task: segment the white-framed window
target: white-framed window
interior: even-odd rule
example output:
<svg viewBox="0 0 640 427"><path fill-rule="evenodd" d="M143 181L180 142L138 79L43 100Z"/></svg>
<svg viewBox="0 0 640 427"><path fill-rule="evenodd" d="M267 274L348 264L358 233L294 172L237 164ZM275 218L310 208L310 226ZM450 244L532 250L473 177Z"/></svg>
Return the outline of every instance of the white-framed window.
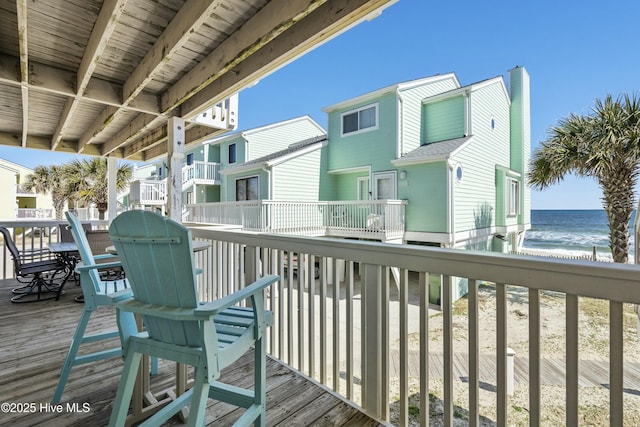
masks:
<svg viewBox="0 0 640 427"><path fill-rule="evenodd" d="M358 200L368 200L371 198L370 187L370 181L368 176L366 177L357 177L357 186L358 184L357 192Z"/></svg>
<svg viewBox="0 0 640 427"><path fill-rule="evenodd" d="M358 108L341 114L341 135L346 135L378 129L378 103L373 104Z"/></svg>
<svg viewBox="0 0 640 427"><path fill-rule="evenodd" d="M508 193L507 206L507 216L514 216L518 215L519 211L520 198L519 187L519 181L515 179L511 178L507 178L507 189Z"/></svg>
<svg viewBox="0 0 640 427"><path fill-rule="evenodd" d="M236 201L255 200L259 200L259 187L258 176L253 176L244 178L236 179Z"/></svg>
<svg viewBox="0 0 640 427"><path fill-rule="evenodd" d="M229 164L237 163L236 162L236 143L233 143L228 146L228 160Z"/></svg>

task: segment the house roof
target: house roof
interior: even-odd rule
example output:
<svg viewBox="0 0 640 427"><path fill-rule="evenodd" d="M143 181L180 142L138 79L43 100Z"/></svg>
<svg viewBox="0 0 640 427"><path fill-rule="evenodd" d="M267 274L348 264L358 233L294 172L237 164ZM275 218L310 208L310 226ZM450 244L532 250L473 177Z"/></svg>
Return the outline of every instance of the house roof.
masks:
<svg viewBox="0 0 640 427"><path fill-rule="evenodd" d="M232 174L244 171L258 169L264 167L274 166L288 160L318 149L325 145L328 139L326 135L309 138L292 144L287 148L253 160L224 169L219 173L224 174Z"/></svg>
<svg viewBox="0 0 640 427"><path fill-rule="evenodd" d="M275 128L285 126L302 121L306 121L318 129L319 134L326 134L326 131L314 120L308 115L298 117L291 119L258 127L240 131L232 132L220 137L210 140L204 142L204 144L215 145L241 137L247 139L251 137L251 135Z"/></svg>
<svg viewBox="0 0 640 427"><path fill-rule="evenodd" d="M435 102L442 99L451 97L474 91L493 84L500 84L507 103L510 104L510 97L502 76L497 76L492 78L486 79L457 88L434 95L428 97L422 100L423 103Z"/></svg>
<svg viewBox="0 0 640 427"><path fill-rule="evenodd" d="M399 159L392 160L392 164L396 166L425 163L435 161L446 160L472 140L473 136L462 137L435 142L420 146Z"/></svg>
<svg viewBox="0 0 640 427"><path fill-rule="evenodd" d="M0 10L0 132L0 145L149 161L167 154L167 123L171 117L184 117L184 143L186 147L235 128L238 118L235 94L304 54L357 24L373 17L397 0L316 1L312 0L168 0L160 1L138 0L62 0L30 1L3 1Z"/></svg>
<svg viewBox="0 0 640 427"><path fill-rule="evenodd" d="M381 88L376 90L342 102L323 108L323 111L329 112L346 108L352 105L361 103L378 98L383 95L412 88L418 86L448 79L454 79L457 86L461 86L455 73L447 73L445 74L439 74L427 77L399 83Z"/></svg>

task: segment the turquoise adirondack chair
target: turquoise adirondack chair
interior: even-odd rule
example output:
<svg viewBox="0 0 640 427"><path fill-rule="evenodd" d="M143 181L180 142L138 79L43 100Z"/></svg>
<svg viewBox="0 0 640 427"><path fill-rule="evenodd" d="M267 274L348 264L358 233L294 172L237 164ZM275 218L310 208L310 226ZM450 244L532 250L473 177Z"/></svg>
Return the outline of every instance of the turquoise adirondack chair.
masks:
<svg viewBox="0 0 640 427"><path fill-rule="evenodd" d="M117 303L119 327L124 348L125 362L110 421L110 426L124 426L141 357L145 354L194 366L194 386L170 403L146 421L143 425L159 425L190 403L188 426L204 426L207 398L213 398L247 409L234 425L265 425L265 398L266 366L264 333L273 322L272 313L264 309L264 289L279 280L279 276L267 276L233 294L208 303L200 303L198 299L191 233L186 227L156 213L138 210L125 212L114 219L108 232L115 245L133 293L133 297ZM220 371L243 355L253 345L255 354L254 391L246 390L219 382ZM129 317L124 316L130 313L141 314L146 328L146 333L139 333ZM245 299L250 299L251 307L238 306Z"/></svg>
<svg viewBox="0 0 640 427"><path fill-rule="evenodd" d="M76 269L80 276L80 282L84 298L84 308L60 372L59 381L52 400L54 404L60 402L67 381L73 366L89 363L122 355L121 344L116 347L79 356L77 354L81 344L119 337L118 329L114 326L113 330L85 336L86 328L92 313L102 306L113 306L116 301L132 296L126 280L103 280L99 273L99 269L120 267L119 261L97 263L98 260L117 259L109 254L100 254L94 256L89 245L83 226L73 214L66 212L70 230L78 248L81 260Z"/></svg>

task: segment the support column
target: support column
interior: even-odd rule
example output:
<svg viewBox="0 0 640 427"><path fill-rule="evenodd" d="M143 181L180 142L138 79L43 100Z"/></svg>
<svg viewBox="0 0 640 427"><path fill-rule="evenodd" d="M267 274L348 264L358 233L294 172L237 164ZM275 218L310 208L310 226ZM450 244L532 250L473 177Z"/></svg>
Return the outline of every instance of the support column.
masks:
<svg viewBox="0 0 640 427"><path fill-rule="evenodd" d="M117 158L113 157L107 157L107 174L108 196L108 205L107 218L109 223L116 217L117 213Z"/></svg>
<svg viewBox="0 0 640 427"><path fill-rule="evenodd" d="M184 155L185 133L184 119L180 117L171 117L167 123L168 146L167 161L168 168L167 183L167 214L170 219L180 223L182 222L182 169Z"/></svg>
<svg viewBox="0 0 640 427"><path fill-rule="evenodd" d="M382 338L383 327L381 314L382 310L381 303L382 269L379 265L361 264L360 268L364 270L362 292L362 324L364 329L362 346L363 406L366 413L382 419L383 406L388 406L388 396L383 395L382 381L386 381L382 364L383 357Z"/></svg>

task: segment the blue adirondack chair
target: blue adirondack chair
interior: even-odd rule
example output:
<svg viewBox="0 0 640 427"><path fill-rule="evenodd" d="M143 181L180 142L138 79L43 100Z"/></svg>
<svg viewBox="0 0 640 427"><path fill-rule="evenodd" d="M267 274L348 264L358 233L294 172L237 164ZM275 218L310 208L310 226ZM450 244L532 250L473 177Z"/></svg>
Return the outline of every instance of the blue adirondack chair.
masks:
<svg viewBox="0 0 640 427"><path fill-rule="evenodd" d="M110 254L93 255L82 224L72 213L66 212L70 230L78 248L81 262L75 269L80 275L80 282L84 298L84 308L61 369L59 381L52 400L54 404L60 402L67 381L72 368L74 366L114 357L122 355L121 345L113 348L79 356L77 354L81 344L119 337L118 331L114 326L113 330L85 336L85 331L91 315L95 311L101 306L113 306L116 301L130 297L131 292L125 279L113 280L104 280L99 273L99 269L120 267L120 262ZM96 262L107 260L110 258L117 260L110 262Z"/></svg>
<svg viewBox="0 0 640 427"><path fill-rule="evenodd" d="M206 404L209 397L247 408L235 425L265 425L265 396L266 368L264 332L273 322L272 314L264 309L264 289L279 280L279 276L267 276L233 294L205 304L199 302L190 230L180 224L158 214L145 211L128 211L115 218L109 229L111 239L115 245L133 293L133 298L117 302L119 327L124 348L125 362L110 421L111 427L124 425L141 357L145 354L194 366L194 386L146 421L144 425L159 425L190 403L188 426L204 425ZM255 356L254 391L247 390L217 382L220 371L243 355L253 345ZM126 313L137 313L143 316L146 333L140 334ZM252 307L242 307L238 304L249 298Z"/></svg>

